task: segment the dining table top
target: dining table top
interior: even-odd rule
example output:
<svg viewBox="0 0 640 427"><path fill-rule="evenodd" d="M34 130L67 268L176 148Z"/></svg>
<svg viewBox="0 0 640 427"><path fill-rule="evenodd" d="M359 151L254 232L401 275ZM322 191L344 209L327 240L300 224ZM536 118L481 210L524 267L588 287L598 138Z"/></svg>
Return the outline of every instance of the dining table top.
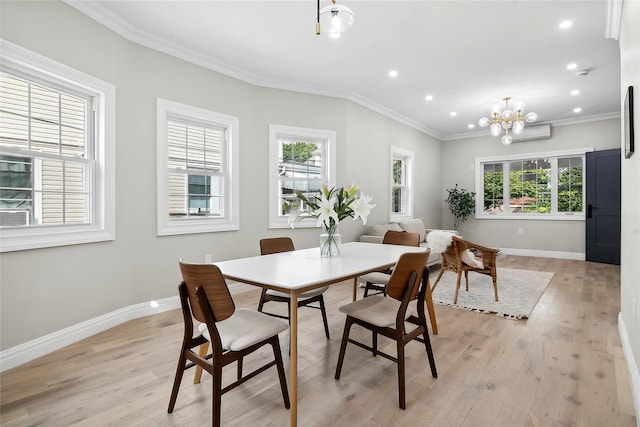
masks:
<svg viewBox="0 0 640 427"><path fill-rule="evenodd" d="M223 261L214 263L227 279L270 288L287 292L294 289L302 291L357 277L370 272L395 265L402 253L426 251L426 248L359 242L341 243L340 250L341 254L337 257L321 257L319 247Z"/></svg>

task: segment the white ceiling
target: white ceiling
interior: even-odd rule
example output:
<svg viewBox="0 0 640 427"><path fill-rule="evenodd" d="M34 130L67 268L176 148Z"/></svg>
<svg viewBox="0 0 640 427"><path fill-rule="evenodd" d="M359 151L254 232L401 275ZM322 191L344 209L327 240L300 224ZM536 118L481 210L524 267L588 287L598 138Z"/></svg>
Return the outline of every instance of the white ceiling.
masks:
<svg viewBox="0 0 640 427"><path fill-rule="evenodd" d="M337 40L315 34L316 0L268 1L85 1L67 0L69 4L131 40L257 85L347 98L407 123L436 137L447 140L488 131L477 126L478 118L488 115L489 108L507 95L526 104L526 111L536 111L539 122L558 123L616 117L620 114L620 67L618 41L605 38L607 2L602 0L578 1L507 0L499 1L388 1L338 0L338 4L349 6L356 15L355 27ZM574 21L569 30L560 30L557 24L566 19ZM390 69L397 69L400 75L392 80L387 74ZM572 62L578 65L577 70L568 71L565 66ZM585 77L575 75L581 70L590 70ZM569 94L574 88L581 91L576 97ZM433 94L433 101L425 101L426 94ZM575 107L583 108L580 114L572 112ZM321 7L328 5L330 0L321 0ZM467 128L472 122L476 129Z"/></svg>

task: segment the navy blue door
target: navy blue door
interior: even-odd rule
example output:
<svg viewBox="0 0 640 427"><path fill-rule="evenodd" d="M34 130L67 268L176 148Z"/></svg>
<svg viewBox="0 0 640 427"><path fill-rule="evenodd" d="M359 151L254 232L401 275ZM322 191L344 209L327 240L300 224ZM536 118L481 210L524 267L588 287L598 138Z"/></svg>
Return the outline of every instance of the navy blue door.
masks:
<svg viewBox="0 0 640 427"><path fill-rule="evenodd" d="M596 262L620 265L621 202L621 149L613 149L586 153L586 260Z"/></svg>

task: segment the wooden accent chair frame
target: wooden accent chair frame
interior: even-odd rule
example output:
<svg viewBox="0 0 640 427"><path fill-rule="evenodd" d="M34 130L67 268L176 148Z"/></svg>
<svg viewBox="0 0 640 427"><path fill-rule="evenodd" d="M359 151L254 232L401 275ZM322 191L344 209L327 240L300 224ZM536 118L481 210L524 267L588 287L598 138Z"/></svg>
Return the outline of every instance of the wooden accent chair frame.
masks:
<svg viewBox="0 0 640 427"><path fill-rule="evenodd" d="M457 303L462 273L464 272L466 284L466 291L469 291L468 273L473 272L490 276L493 282L495 301L498 301L496 257L498 250L473 243L453 235L451 244L447 248L442 254L441 270L434 283L432 290L434 290L445 271L450 271L457 274L456 287L453 304ZM479 252L481 256L481 260L477 259L473 255L468 252L470 250Z"/></svg>
<svg viewBox="0 0 640 427"><path fill-rule="evenodd" d="M212 426L220 427L221 422L221 395L275 365L278 373L285 408L289 409L290 405L278 333L287 330L286 323L253 310L236 308L224 278L218 267L212 264L188 264L181 259L180 263L183 279L179 287L179 291L184 322L184 335L168 409L169 414L173 412L184 371L194 366L209 372L213 378ZM242 358L267 344L272 346L275 359L242 377ZM237 380L222 389L222 368L237 361ZM198 326L200 334L194 337L194 327L193 318L203 323ZM209 341L212 348L211 355L206 356ZM199 355L193 350L200 346ZM198 374L194 383L200 380Z"/></svg>
<svg viewBox="0 0 640 427"><path fill-rule="evenodd" d="M399 405L401 409L406 409L405 384L405 365L404 348L406 344L414 340L424 343L433 378L437 378L437 372L432 347L430 342L424 307L425 296L429 285L427 263L429 251L417 253L406 253L401 256L392 274L387 287L387 296L377 295L355 301L339 308L347 316L335 375L335 379L340 379L347 343L349 342L372 352L374 356L380 355L396 363L398 368ZM372 343L371 347L349 337L350 330L353 323L372 331ZM377 350L377 333L396 341L397 358ZM413 301L417 302L417 317L410 309L410 305ZM414 329L407 331L407 324L415 325Z"/></svg>
<svg viewBox="0 0 640 427"><path fill-rule="evenodd" d="M291 300L289 294L269 289L263 288L258 305L258 311L272 316L290 320L291 306ZM299 307L307 307L319 309L322 315L326 339L330 339L327 317L324 301L323 294L329 287L322 287L320 288L311 290L300 294L297 303ZM296 250L290 237L278 237L276 238L268 238L260 240L260 245L261 255L265 255ZM288 316L283 316L263 311L264 304L269 301L282 302L287 303L288 309ZM317 301L318 305L311 305Z"/></svg>

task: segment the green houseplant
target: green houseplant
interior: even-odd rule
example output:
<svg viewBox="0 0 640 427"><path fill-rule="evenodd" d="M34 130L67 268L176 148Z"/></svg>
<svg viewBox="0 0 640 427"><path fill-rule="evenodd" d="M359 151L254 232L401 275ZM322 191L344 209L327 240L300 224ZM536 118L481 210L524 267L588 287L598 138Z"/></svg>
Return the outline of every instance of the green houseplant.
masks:
<svg viewBox="0 0 640 427"><path fill-rule="evenodd" d="M467 219L475 211L475 192L469 192L464 189L459 189L457 183L454 188L445 190L449 193L446 201L450 210L454 217L454 224L453 226L454 230L458 230L459 225Z"/></svg>

